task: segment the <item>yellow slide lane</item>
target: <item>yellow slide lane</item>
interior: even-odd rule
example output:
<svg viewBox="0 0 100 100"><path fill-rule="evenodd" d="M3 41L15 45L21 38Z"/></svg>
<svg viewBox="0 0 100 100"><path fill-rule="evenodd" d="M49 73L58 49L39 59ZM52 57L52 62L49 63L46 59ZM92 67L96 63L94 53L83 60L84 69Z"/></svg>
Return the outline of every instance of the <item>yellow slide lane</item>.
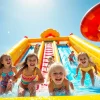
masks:
<svg viewBox="0 0 100 100"><path fill-rule="evenodd" d="M6 53L11 55L12 59L13 65L15 65L20 61L22 57L26 52L29 48L30 46L28 42L28 38L25 38L23 39L13 47L7 52Z"/></svg>

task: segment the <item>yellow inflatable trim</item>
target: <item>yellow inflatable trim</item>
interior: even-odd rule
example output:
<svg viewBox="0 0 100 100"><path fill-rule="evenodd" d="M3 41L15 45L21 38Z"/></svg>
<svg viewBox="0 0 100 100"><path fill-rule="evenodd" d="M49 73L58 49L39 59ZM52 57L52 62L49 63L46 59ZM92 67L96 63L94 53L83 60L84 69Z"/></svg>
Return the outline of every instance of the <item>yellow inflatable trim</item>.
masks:
<svg viewBox="0 0 100 100"><path fill-rule="evenodd" d="M42 97L22 97L8 98L0 98L0 100L99 100L100 99L100 95L91 95L87 96L56 96Z"/></svg>

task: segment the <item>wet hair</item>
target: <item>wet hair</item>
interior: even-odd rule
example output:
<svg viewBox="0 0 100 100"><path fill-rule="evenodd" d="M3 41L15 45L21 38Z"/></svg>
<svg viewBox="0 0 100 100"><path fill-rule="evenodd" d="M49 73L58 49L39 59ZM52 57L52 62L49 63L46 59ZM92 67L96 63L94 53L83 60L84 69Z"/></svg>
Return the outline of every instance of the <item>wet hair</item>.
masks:
<svg viewBox="0 0 100 100"><path fill-rule="evenodd" d="M54 58L53 54L52 57L53 58Z"/></svg>
<svg viewBox="0 0 100 100"><path fill-rule="evenodd" d="M51 56L47 58L53 60L54 58L53 54L52 56Z"/></svg>
<svg viewBox="0 0 100 100"><path fill-rule="evenodd" d="M87 53L83 52L80 52L78 55L78 61L80 57L81 56L86 55L88 59L90 59Z"/></svg>
<svg viewBox="0 0 100 100"><path fill-rule="evenodd" d="M0 69L4 67L4 64L2 64L3 58L6 56L10 57L10 58L12 57L8 54L2 54L0 58Z"/></svg>
<svg viewBox="0 0 100 100"><path fill-rule="evenodd" d="M58 68L61 68L65 76L67 75L66 71L64 67L61 63L56 62L54 63L50 66L48 70L47 81L48 81L52 80L50 78L51 73Z"/></svg>
<svg viewBox="0 0 100 100"><path fill-rule="evenodd" d="M22 70L26 68L28 68L27 61L29 57L36 57L38 63L38 58L36 54L35 53L31 53L30 55L29 53L25 59L25 61L19 64L22 68Z"/></svg>
<svg viewBox="0 0 100 100"><path fill-rule="evenodd" d="M73 52L74 54L74 51L71 51L71 54Z"/></svg>
<svg viewBox="0 0 100 100"><path fill-rule="evenodd" d="M51 60L52 60L52 56L51 56L49 57L47 58Z"/></svg>

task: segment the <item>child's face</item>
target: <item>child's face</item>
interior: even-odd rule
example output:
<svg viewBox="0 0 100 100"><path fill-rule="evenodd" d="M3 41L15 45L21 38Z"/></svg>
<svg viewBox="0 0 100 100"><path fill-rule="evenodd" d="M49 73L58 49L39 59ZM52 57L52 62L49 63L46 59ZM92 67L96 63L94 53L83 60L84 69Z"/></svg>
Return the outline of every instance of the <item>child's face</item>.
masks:
<svg viewBox="0 0 100 100"><path fill-rule="evenodd" d="M89 61L89 58L84 54L79 56L79 60L80 64L84 65L82 66L87 66Z"/></svg>
<svg viewBox="0 0 100 100"><path fill-rule="evenodd" d="M11 63L11 58L8 56L4 56L2 60L2 64L6 67L9 67L10 66L12 62Z"/></svg>
<svg viewBox="0 0 100 100"><path fill-rule="evenodd" d="M52 58L49 58L48 61L51 62L52 62Z"/></svg>
<svg viewBox="0 0 100 100"><path fill-rule="evenodd" d="M37 62L37 58L35 56L31 56L33 57L29 57L27 60L27 63L28 67L34 68L35 66L36 68Z"/></svg>
<svg viewBox="0 0 100 100"><path fill-rule="evenodd" d="M74 54L74 51L73 51L70 53Z"/></svg>
<svg viewBox="0 0 100 100"><path fill-rule="evenodd" d="M61 85L65 77L63 70L60 68L56 68L53 72L52 70L51 77L52 81L53 80L55 84L59 85L60 83Z"/></svg>

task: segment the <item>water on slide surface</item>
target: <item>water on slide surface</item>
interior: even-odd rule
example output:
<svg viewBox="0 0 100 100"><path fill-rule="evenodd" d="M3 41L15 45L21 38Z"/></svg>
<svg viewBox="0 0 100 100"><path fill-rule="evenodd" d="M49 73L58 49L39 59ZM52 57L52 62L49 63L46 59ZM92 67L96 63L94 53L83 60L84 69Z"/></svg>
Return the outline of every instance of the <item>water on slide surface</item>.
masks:
<svg viewBox="0 0 100 100"><path fill-rule="evenodd" d="M74 78L75 73L76 75L76 70L78 63L77 65L77 60L76 58L76 63L72 64L69 63L68 57L71 52L70 48L67 46L58 46L58 49L61 61L63 64L67 72L67 77L74 85L75 89L73 95L81 95L96 94L100 94L100 77L96 75L95 76L95 85L93 88L92 86L90 78L90 77L87 73L86 75L84 83L85 83L84 86L81 86L81 74L79 70L78 77L76 78Z"/></svg>

